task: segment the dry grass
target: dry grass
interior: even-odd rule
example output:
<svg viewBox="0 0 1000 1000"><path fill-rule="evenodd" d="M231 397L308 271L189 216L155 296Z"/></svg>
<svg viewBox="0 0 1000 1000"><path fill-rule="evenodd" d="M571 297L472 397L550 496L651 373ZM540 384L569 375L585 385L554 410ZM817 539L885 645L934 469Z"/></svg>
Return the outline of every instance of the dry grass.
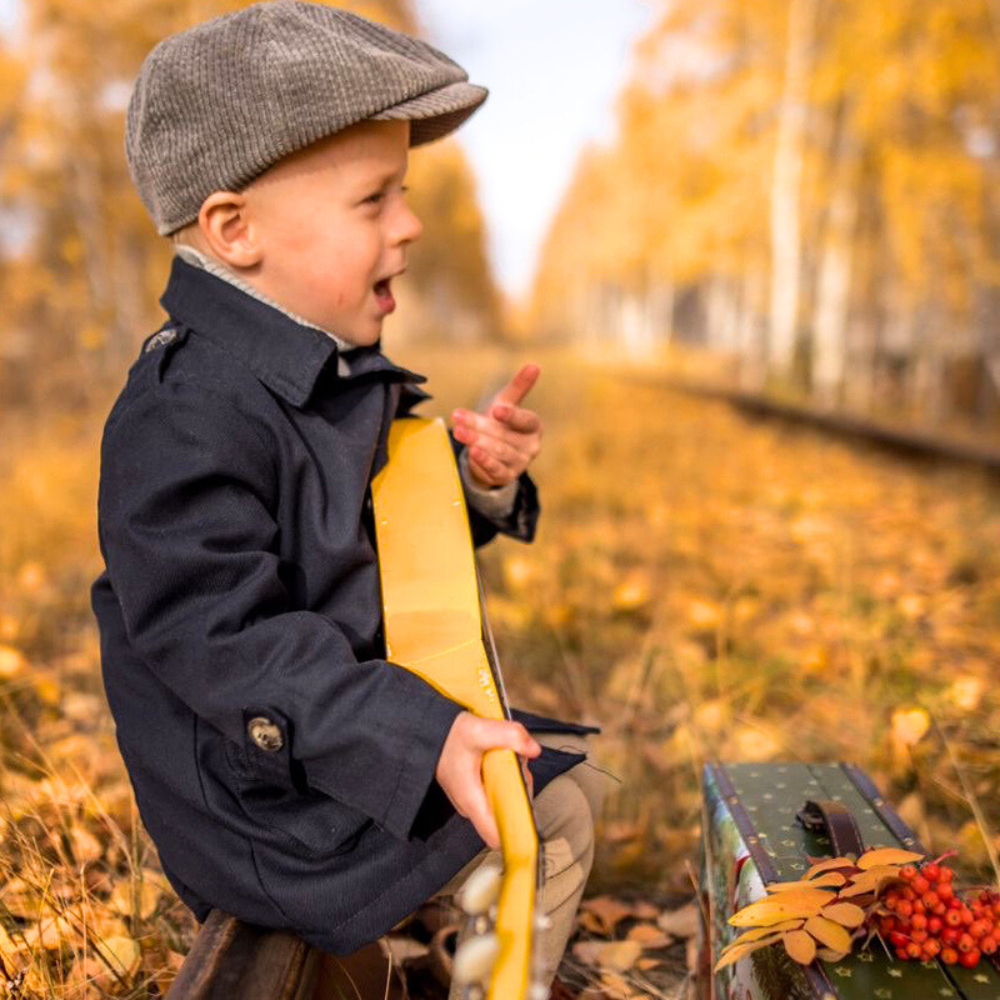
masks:
<svg viewBox="0 0 1000 1000"><path fill-rule="evenodd" d="M704 758L855 760L871 772L926 841L939 850L958 845L966 881L991 880L1000 827L1000 702L992 681L1000 640L1000 489L977 471L904 460L777 423L753 423L724 405L618 379L557 352L408 350L388 353L430 377L428 414L476 404L482 386L528 359L542 364L542 378L528 400L546 420L545 448L535 467L544 506L537 539L531 547L503 537L482 552L492 621L515 702L544 712L596 720L604 726L599 758L622 782L606 806L593 890L665 892L689 889L684 862L696 863L699 767ZM194 929L193 919L161 880L153 847L139 823L101 689L97 640L89 606L89 584L100 569L94 520L101 413L76 424L11 427L0 445L0 509L8 512L0 538L0 824L0 951L11 997L157 996L172 977Z"/></svg>

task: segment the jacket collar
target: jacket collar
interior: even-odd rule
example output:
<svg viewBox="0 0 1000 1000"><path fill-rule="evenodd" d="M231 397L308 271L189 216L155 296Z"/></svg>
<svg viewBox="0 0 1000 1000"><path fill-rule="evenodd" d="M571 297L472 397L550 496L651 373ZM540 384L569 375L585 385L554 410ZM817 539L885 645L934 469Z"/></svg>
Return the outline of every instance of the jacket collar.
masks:
<svg viewBox="0 0 1000 1000"><path fill-rule="evenodd" d="M296 407L301 407L309 398L320 375L340 353L337 340L318 328L298 322L278 307L249 294L234 284L200 267L188 263L178 255L173 258L168 283L159 301L171 318L187 326L237 357L266 385ZM341 365L341 380L351 380L376 371L399 375L402 381L425 382L427 377L396 365L380 352L380 340L370 346L353 347L342 354L347 370ZM335 360L330 370L338 371Z"/></svg>

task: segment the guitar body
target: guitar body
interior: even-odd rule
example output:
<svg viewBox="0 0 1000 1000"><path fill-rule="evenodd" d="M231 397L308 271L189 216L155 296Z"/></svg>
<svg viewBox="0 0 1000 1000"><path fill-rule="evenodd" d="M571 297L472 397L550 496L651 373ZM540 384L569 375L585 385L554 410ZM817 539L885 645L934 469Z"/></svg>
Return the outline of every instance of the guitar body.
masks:
<svg viewBox="0 0 1000 1000"><path fill-rule="evenodd" d="M479 716L496 719L508 717L501 680L491 652L466 505L451 443L443 420L409 417L395 420L390 429L387 464L371 482L380 570L387 659L420 675L435 688ZM517 755L511 750L489 750L483 757L483 776L486 792L498 824L504 867L496 909L495 931L500 948L488 984L488 1000L524 1000L530 993L539 845L530 803Z"/></svg>

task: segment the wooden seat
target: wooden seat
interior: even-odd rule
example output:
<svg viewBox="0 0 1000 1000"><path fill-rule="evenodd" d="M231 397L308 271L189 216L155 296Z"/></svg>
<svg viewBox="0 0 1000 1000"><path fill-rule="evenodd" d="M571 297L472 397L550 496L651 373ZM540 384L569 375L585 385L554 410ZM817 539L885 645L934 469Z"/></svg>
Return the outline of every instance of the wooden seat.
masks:
<svg viewBox="0 0 1000 1000"><path fill-rule="evenodd" d="M291 933L248 924L216 908L201 927L190 950L167 995L168 1000L350 1000L399 1000L403 995L397 976L392 976L387 990L390 968L389 962L376 941L347 957L331 955L309 945Z"/></svg>

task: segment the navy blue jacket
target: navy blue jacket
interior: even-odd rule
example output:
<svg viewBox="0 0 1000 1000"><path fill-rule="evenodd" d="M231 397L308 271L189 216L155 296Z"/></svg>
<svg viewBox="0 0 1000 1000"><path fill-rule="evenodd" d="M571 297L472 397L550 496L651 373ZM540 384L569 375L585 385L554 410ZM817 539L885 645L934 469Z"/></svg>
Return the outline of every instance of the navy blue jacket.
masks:
<svg viewBox="0 0 1000 1000"><path fill-rule="evenodd" d="M213 275L176 257L161 302L170 319L145 341L103 429L98 512L100 546L106 565L90 593L100 630L103 680L138 807L170 883L201 922L213 906L260 925L288 928L324 950L344 954L378 937L430 896L484 846L469 822L456 814L433 777L441 746L460 707L414 674L386 660L369 483L384 463L388 425L425 397L423 376L391 363L376 345L343 352L350 373L339 374L335 341ZM539 510L534 484L525 472L511 514L495 523L469 507L473 541L481 546L500 531L527 542L533 538ZM584 758L546 748L532 766L537 789ZM516 712L532 731L597 731Z"/></svg>

